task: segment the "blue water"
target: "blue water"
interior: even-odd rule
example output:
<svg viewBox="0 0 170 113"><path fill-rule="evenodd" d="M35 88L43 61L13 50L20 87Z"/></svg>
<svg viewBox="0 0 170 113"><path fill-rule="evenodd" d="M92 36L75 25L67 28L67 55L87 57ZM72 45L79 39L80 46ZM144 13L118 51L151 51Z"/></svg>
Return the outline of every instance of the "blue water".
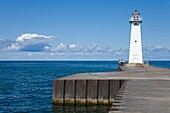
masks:
<svg viewBox="0 0 170 113"><path fill-rule="evenodd" d="M105 72L116 71L118 63L114 61L1 61L0 64L0 112L51 112L55 112L60 113L58 112L67 113L73 112L76 113L80 113L84 111L86 113L93 113L97 112L104 113L106 112L107 108L103 107L99 107L91 108L89 107L85 109L84 108L79 110L80 109L74 110L71 108L65 109L67 108L59 108L55 106L52 106L52 91L53 79L61 77L66 76L71 74L89 72ZM161 67L170 68L170 61L153 61L149 63L151 64L150 65Z"/></svg>

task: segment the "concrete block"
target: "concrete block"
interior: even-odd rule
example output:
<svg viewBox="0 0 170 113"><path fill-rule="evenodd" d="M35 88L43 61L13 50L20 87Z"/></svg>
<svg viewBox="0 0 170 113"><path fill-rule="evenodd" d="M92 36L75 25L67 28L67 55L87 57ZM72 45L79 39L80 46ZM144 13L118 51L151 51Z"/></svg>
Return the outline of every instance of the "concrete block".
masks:
<svg viewBox="0 0 170 113"><path fill-rule="evenodd" d="M98 80L98 91L97 96L98 94L98 104L101 104L108 103L109 99L109 94L110 90L109 86L110 88L109 83L109 81L107 80Z"/></svg>
<svg viewBox="0 0 170 113"><path fill-rule="evenodd" d="M81 103L79 104L84 103L85 105L86 101L86 97L87 99L86 92L86 80L77 80L75 81L76 83L76 104L77 104Z"/></svg>
<svg viewBox="0 0 170 113"><path fill-rule="evenodd" d="M75 80L66 80L65 83L65 104L70 103L74 103L75 101Z"/></svg>
<svg viewBox="0 0 170 113"><path fill-rule="evenodd" d="M53 83L53 98L52 96L53 102L62 103L64 102L64 80L54 80Z"/></svg>
<svg viewBox="0 0 170 113"><path fill-rule="evenodd" d="M88 104L92 103L97 104L97 80L87 80L87 85L86 83L87 87L87 104Z"/></svg>

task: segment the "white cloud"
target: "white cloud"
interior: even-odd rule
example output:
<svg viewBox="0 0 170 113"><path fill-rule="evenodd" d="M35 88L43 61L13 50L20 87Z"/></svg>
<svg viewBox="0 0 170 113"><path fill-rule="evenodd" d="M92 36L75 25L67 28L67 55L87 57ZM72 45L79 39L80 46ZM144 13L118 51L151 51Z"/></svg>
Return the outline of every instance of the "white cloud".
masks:
<svg viewBox="0 0 170 113"><path fill-rule="evenodd" d="M22 42L27 40L31 40L35 39L35 40L39 39L43 40L41 39L51 39L55 38L52 36L48 36L36 34L25 33L27 34L23 34L16 39L17 42Z"/></svg>
<svg viewBox="0 0 170 113"><path fill-rule="evenodd" d="M56 50L60 50L67 49L67 45L62 43L61 43L57 46Z"/></svg>
<svg viewBox="0 0 170 113"><path fill-rule="evenodd" d="M44 56L44 54L43 53L39 53L39 56Z"/></svg>
<svg viewBox="0 0 170 113"><path fill-rule="evenodd" d="M77 47L77 45L76 44L72 44L68 46L70 47L69 48L73 49Z"/></svg>
<svg viewBox="0 0 170 113"><path fill-rule="evenodd" d="M6 48L5 49L5 50L9 50L18 51L20 49L20 45L17 43L12 43L11 45Z"/></svg>
<svg viewBox="0 0 170 113"><path fill-rule="evenodd" d="M149 47L148 50L152 52L158 52L167 51L169 49L167 48L166 48L160 45L154 45L156 46Z"/></svg>
<svg viewBox="0 0 170 113"><path fill-rule="evenodd" d="M58 53L65 53L69 54L67 53L82 54L88 54L93 53L91 54L96 53L94 54L99 53L111 53L114 51L110 48L100 47L98 45L94 44L86 46L81 46L77 44L67 44L61 43L55 48L51 49L51 51Z"/></svg>
<svg viewBox="0 0 170 113"><path fill-rule="evenodd" d="M48 50L46 51L50 50L50 46L46 46L45 45L44 50Z"/></svg>
<svg viewBox="0 0 170 113"><path fill-rule="evenodd" d="M5 48L5 50L14 51L40 51L49 50L50 46L50 44L48 44L48 42L55 39L56 38L52 36L48 36L36 34L25 33L27 34L22 34L21 36L17 37L15 42L11 43L11 45Z"/></svg>
<svg viewBox="0 0 170 113"><path fill-rule="evenodd" d="M9 40L0 39L0 50L7 50L5 49L13 43L13 41Z"/></svg>
<svg viewBox="0 0 170 113"><path fill-rule="evenodd" d="M160 45L157 45L149 47L144 47L143 50L143 55L145 59L170 59L170 49L162 46Z"/></svg>
<svg viewBox="0 0 170 113"><path fill-rule="evenodd" d="M28 56L32 56L32 53L29 53Z"/></svg>

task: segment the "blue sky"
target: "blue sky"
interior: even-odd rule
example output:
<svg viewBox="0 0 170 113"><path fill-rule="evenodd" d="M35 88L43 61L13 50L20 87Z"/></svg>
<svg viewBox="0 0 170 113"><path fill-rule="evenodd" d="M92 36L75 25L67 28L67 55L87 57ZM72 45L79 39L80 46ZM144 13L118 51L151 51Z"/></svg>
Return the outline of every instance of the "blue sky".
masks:
<svg viewBox="0 0 170 113"><path fill-rule="evenodd" d="M170 13L170 0L97 0L0 0L0 60L83 60L116 60L120 58L128 59L130 31L130 25L128 21L132 12L136 9L140 12L144 20L142 24L142 29L143 55L144 59L148 59L152 60L156 59L161 60L170 60Z"/></svg>

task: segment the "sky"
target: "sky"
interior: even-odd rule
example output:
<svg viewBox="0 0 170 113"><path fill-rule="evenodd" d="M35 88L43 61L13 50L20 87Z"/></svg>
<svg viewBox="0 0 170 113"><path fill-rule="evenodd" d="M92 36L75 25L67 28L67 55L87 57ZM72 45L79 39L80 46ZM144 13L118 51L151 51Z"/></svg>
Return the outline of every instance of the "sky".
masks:
<svg viewBox="0 0 170 113"><path fill-rule="evenodd" d="M129 50L130 30L129 18L134 10L138 10L143 18L142 29L142 35L143 57L144 59L155 60L170 60L170 6L170 0L0 0L0 60L109 60L128 59Z"/></svg>

